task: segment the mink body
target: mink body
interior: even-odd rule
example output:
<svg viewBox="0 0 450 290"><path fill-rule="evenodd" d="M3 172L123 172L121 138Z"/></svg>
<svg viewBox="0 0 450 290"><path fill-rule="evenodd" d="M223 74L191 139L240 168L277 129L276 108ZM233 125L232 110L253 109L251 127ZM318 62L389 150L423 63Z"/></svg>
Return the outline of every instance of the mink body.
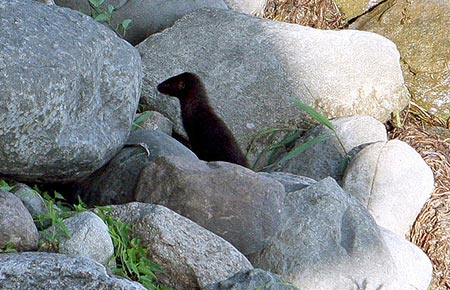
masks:
<svg viewBox="0 0 450 290"><path fill-rule="evenodd" d="M157 87L158 91L169 96L177 97L180 101L182 121L185 130L189 138L190 144L193 151L201 160L208 161L224 161L249 167L245 156L238 145L232 133L223 121L217 115L210 105L206 90L202 82L198 76L192 73L186 72L163 81Z"/></svg>

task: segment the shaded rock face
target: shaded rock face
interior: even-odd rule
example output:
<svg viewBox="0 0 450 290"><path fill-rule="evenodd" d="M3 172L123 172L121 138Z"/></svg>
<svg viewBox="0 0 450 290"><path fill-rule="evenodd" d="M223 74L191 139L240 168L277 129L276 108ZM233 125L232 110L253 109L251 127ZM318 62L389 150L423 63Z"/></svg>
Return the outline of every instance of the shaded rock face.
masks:
<svg viewBox="0 0 450 290"><path fill-rule="evenodd" d="M51 289L64 289L68 290L85 289L110 290L110 289L131 290L146 290L141 284L121 278L113 277L107 274L106 269L100 264L88 258L82 257L72 257L60 254L49 253L29 252L28 253L12 254L0 254L0 288L6 290L40 289L38 290Z"/></svg>
<svg viewBox="0 0 450 290"><path fill-rule="evenodd" d="M261 172L259 174L273 179L281 183L283 186L286 193L295 191L300 190L317 182L315 180L307 177L296 175L290 173L284 172L273 172L269 173Z"/></svg>
<svg viewBox="0 0 450 290"><path fill-rule="evenodd" d="M126 33L124 39L135 45L139 43L152 34L159 32L166 28L170 27L176 20L196 10L203 8L215 8L228 9L223 0L154 0L150 1L146 0L109 0L105 2L112 5L116 8L111 23L114 28L126 19L131 19L132 23L130 28ZM71 8L75 10L89 11L90 8L87 1L83 0L55 0L56 4L62 6Z"/></svg>
<svg viewBox="0 0 450 290"><path fill-rule="evenodd" d="M187 15L176 22L172 27L150 37L137 47L142 56L144 74L143 101L151 108L161 112L176 122L175 130L182 131L177 100L170 99L156 92L156 85L171 76L186 71L195 72L203 80L213 108L230 128L242 148L246 148L256 134L268 128L281 127L304 124L306 117L290 100L294 98L314 107L330 118L359 114L372 116L383 121L389 118L391 112L401 110L407 103L409 97L405 87L399 61L399 54L394 44L385 38L375 34L355 31L323 31L297 25L283 23L257 18L227 10L204 10Z"/></svg>
<svg viewBox="0 0 450 290"><path fill-rule="evenodd" d="M25 184L17 183L11 191L14 195L21 199L23 204L32 217L36 217L38 215L42 215L49 214L50 211L45 201L40 194L27 185ZM35 225L39 227L41 222L37 221L36 220ZM50 221L46 222L48 223L44 223L45 227L49 227Z"/></svg>
<svg viewBox="0 0 450 290"><path fill-rule="evenodd" d="M312 139L324 135L328 135L332 137L313 146L303 153L285 162L271 166L269 170L272 170L291 173L309 177L318 180L331 176L340 184L346 168L345 152L332 130L322 125L320 125L310 131L304 136L295 142L294 149ZM363 147L374 142L383 141L387 141L387 134L384 124L369 116L355 116L351 117L338 118L331 121L334 126L342 144L349 155L353 155Z"/></svg>
<svg viewBox="0 0 450 290"><path fill-rule="evenodd" d="M450 13L450 3L445 0L429 0L409 1L405 0L397 1L390 0L381 4L375 9L352 24L350 28L375 32L388 38L396 44L402 56L402 65L406 84L410 91L415 103L444 119L450 116L450 74L449 58L450 52L450 40L448 36Z"/></svg>
<svg viewBox="0 0 450 290"><path fill-rule="evenodd" d="M106 163L122 146L128 135L139 98L142 77L140 57L136 50L113 33L90 18L74 11L47 5L35 1L4 0L0 2L0 22L3 28L0 37L0 134L0 174L23 180L36 181L68 181L88 175Z"/></svg>
<svg viewBox="0 0 450 290"><path fill-rule="evenodd" d="M91 205L99 205L120 204L128 202L135 201L134 195L139 176L145 165L153 161L162 156L180 156L192 160L198 160L194 153L173 138L157 130L138 130L131 133L126 142L126 146L108 163L102 168L87 178L77 183L71 184L71 192L75 195L80 195L83 201Z"/></svg>
<svg viewBox="0 0 450 290"><path fill-rule="evenodd" d="M12 244L16 250L23 251L29 251L36 250L38 246L38 239L39 237L37 229L33 222L33 219L31 215L27 210L19 198L12 193L0 190L0 249L5 248L8 244Z"/></svg>
<svg viewBox="0 0 450 290"><path fill-rule="evenodd" d="M281 290L294 290L298 289L289 283L282 281L279 277L272 273L259 269L253 269L251 270L243 271L236 274L232 277L224 281L217 283L209 285L203 289L206 290L241 290L258 289Z"/></svg>
<svg viewBox="0 0 450 290"><path fill-rule="evenodd" d="M397 272L391 256L379 232L376 224L365 208L350 195L342 190L332 178L326 178L302 190L288 193L284 202L285 206L283 213L286 218L279 233L272 239L270 244L260 254L252 256L250 260L255 267L265 269L280 275L283 279L292 283L301 289L398 289L404 289L392 287L396 282Z"/></svg>
<svg viewBox="0 0 450 290"><path fill-rule="evenodd" d="M147 248L150 258L158 264L166 272L157 276L163 284L178 289L202 289L205 285L227 279L237 272L248 270L253 268L249 261L229 243L216 235L210 232L184 217L162 206L139 203L131 203L124 205L114 206L112 214L124 222L135 225L133 234L142 240L143 246Z"/></svg>
<svg viewBox="0 0 450 290"><path fill-rule="evenodd" d="M234 164L223 162L214 162L192 161L177 157L163 157L147 165L140 176L136 191L136 200L141 202L161 204L190 219L209 230L227 240L245 255L259 251L266 245L269 238L279 231L279 227L282 223L281 216L281 208L285 193L283 186L278 182L270 178L265 177L243 167Z"/></svg>

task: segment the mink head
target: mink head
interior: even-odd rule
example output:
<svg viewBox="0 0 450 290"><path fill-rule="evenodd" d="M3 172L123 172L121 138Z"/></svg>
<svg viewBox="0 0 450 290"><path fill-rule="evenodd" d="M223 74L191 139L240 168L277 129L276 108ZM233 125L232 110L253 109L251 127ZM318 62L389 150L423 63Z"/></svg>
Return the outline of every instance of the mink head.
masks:
<svg viewBox="0 0 450 290"><path fill-rule="evenodd" d="M185 98L191 95L191 93L199 92L204 90L203 85L200 79L196 74L188 72L183 73L170 78L161 83L157 87L157 89L160 93L171 96L181 99Z"/></svg>

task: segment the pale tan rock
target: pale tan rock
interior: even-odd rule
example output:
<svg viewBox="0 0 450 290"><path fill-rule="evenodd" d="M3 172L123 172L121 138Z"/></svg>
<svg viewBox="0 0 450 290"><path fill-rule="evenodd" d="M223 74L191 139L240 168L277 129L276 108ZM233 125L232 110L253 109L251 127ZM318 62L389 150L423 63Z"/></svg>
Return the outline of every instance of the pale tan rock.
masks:
<svg viewBox="0 0 450 290"><path fill-rule="evenodd" d="M378 7L368 14L354 23L351 28L373 32L383 35L396 43L402 57L402 66L406 84L410 90L413 100L422 107L446 119L450 114L450 76L450 43L449 32L450 10L450 0L424 0L410 1L404 0L394 1L390 0Z"/></svg>

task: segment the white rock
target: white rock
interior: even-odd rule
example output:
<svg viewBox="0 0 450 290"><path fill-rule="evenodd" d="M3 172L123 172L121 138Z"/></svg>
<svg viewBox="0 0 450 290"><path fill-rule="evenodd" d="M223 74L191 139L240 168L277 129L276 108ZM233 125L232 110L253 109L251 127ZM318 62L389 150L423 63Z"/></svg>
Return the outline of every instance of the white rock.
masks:
<svg viewBox="0 0 450 290"><path fill-rule="evenodd" d="M224 1L230 9L235 10L235 11L247 14L256 15L262 15L264 11L264 8L267 3L267 0L224 0Z"/></svg>
<svg viewBox="0 0 450 290"><path fill-rule="evenodd" d="M388 230L380 227L380 231L395 263L399 276L402 280L402 290L428 290L432 279L433 266L426 254L416 246Z"/></svg>
<svg viewBox="0 0 450 290"><path fill-rule="evenodd" d="M434 180L432 171L414 149L404 142L396 140L385 142L378 142L365 148L355 156L348 168L343 180L343 187L361 201L369 210L378 224L403 237L409 233L411 227L433 190Z"/></svg>

